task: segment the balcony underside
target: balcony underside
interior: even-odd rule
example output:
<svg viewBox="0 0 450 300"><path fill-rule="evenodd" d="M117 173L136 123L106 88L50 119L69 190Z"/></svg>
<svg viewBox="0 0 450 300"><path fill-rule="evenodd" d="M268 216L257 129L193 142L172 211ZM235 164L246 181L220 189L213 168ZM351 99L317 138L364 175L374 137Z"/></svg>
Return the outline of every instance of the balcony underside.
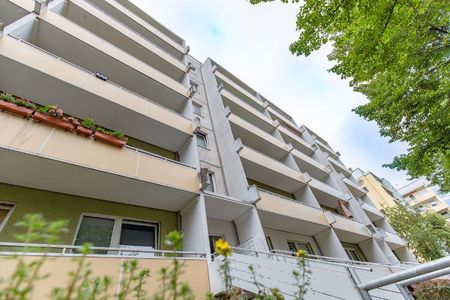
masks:
<svg viewBox="0 0 450 300"><path fill-rule="evenodd" d="M336 208L338 205L338 200L348 201L348 195L332 187L327 184L313 178L308 183L315 196L320 203L327 206Z"/></svg>
<svg viewBox="0 0 450 300"><path fill-rule="evenodd" d="M393 250L406 246L406 242L403 239L396 235L388 232L386 232L387 238L386 236L385 240L389 247Z"/></svg>
<svg viewBox="0 0 450 300"><path fill-rule="evenodd" d="M307 173L314 178L321 179L325 178L329 175L330 169L320 163L312 158L301 152L296 149L292 149L291 153L298 166L302 172L306 172Z"/></svg>
<svg viewBox="0 0 450 300"><path fill-rule="evenodd" d="M340 241L348 243L358 243L370 238L371 234L364 224L354 221L350 219L346 219L345 217L335 216L336 221L332 225Z"/></svg>
<svg viewBox="0 0 450 300"><path fill-rule="evenodd" d="M23 8L9 1L5 0L0 0L0 20L4 22L4 26L7 26L12 23L28 14L29 12Z"/></svg>
<svg viewBox="0 0 450 300"><path fill-rule="evenodd" d="M178 211L196 196L196 193L151 183L138 179L91 168L84 166L53 159L44 156L6 148L0 145L0 181L5 183L39 189L122 203L167 210Z"/></svg>
<svg viewBox="0 0 450 300"><path fill-rule="evenodd" d="M80 75L81 71L51 57L48 57L48 61L43 61L44 65L47 64L53 68L38 69L28 65L20 56L10 58L1 54L1 42L0 45L0 90L7 91L20 97L34 101L42 105L58 105L68 114L81 118L93 117L99 125L119 131L139 139L172 151L178 151L185 142L192 136L192 126L189 121L168 110L142 99L126 93L121 97L116 87L102 81L88 74ZM18 52L23 52L24 56L32 57L38 60L42 58L35 55L38 50L9 38L9 42L14 42L11 46ZM157 109L168 116L165 119L168 123L150 117ZM52 76L53 72L57 74L62 71L68 78ZM115 99L105 98L108 93L112 95L117 95ZM67 68L73 70L73 74L67 71L63 71ZM3 42L9 37L4 37Z"/></svg>
<svg viewBox="0 0 450 300"><path fill-rule="evenodd" d="M210 218L227 221L232 221L237 219L252 209L254 207L250 203L246 203L240 200L225 196L212 193L205 191L205 202L206 214L208 218Z"/></svg>

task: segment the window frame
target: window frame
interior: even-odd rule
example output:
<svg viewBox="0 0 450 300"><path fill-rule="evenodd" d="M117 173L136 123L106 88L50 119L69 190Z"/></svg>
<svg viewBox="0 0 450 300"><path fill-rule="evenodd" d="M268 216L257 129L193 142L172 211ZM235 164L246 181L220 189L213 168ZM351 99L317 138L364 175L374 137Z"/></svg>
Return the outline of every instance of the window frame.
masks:
<svg viewBox="0 0 450 300"><path fill-rule="evenodd" d="M211 171L208 168L208 173L207 175L210 179L210 186L212 186L212 190L208 190L206 186L205 188L205 191L212 192L212 193L216 193L217 189L216 182L215 173Z"/></svg>
<svg viewBox="0 0 450 300"><path fill-rule="evenodd" d="M160 250L161 229L161 225L159 221L154 221L135 218L131 217L110 215L94 213L85 212L81 213L74 235L72 241L72 245L75 245L76 240L82 223L83 217L90 217L108 219L114 220L113 230L112 231L112 235L109 247L112 248L120 248L120 235L123 221L125 220L127 221L136 222L137 226L140 223L154 224L156 226L155 235L156 235L155 240L155 250Z"/></svg>
<svg viewBox="0 0 450 300"><path fill-rule="evenodd" d="M9 219L12 213L16 206L16 204L11 202L1 201L0 202L0 209L8 210L8 211L5 217L1 223L0 224L0 232L2 231Z"/></svg>
<svg viewBox="0 0 450 300"><path fill-rule="evenodd" d="M295 247L296 251L294 252L296 252L301 249L298 246L298 244L303 245L305 245L309 252L309 253L306 254L312 255L316 255L315 251L310 242L302 241L288 240L286 241L290 252L291 250L289 246L289 243L293 243Z"/></svg>
<svg viewBox="0 0 450 300"><path fill-rule="evenodd" d="M196 131L197 146L208 150L209 149L208 146L208 141L207 134L203 132L199 132L201 131L197 132ZM206 146L200 145L199 146L198 139L199 141L198 137L199 135L204 137L205 145Z"/></svg>
<svg viewBox="0 0 450 300"><path fill-rule="evenodd" d="M346 253L350 260L355 261L364 262L368 262L368 261L361 248L357 244L345 243L341 243ZM359 259L357 260L353 259L348 253L348 251L353 251Z"/></svg>
<svg viewBox="0 0 450 300"><path fill-rule="evenodd" d="M215 244L214 242L213 249L211 249L211 247L210 238L213 237L225 240L225 236L224 234L216 233L208 233L208 242L210 250L214 250L214 251L211 252L211 255L215 253L215 248Z"/></svg>

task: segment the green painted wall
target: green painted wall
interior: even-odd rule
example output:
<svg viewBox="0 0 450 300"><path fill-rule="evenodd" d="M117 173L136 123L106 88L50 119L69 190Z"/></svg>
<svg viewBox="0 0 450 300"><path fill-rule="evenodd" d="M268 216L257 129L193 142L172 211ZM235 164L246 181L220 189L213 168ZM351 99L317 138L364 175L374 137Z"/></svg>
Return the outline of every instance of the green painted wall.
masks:
<svg viewBox="0 0 450 300"><path fill-rule="evenodd" d="M128 140L127 144L133 147L141 149L173 160L178 160L178 156L177 153L171 151L151 144L142 141L129 137Z"/></svg>
<svg viewBox="0 0 450 300"><path fill-rule="evenodd" d="M23 218L24 214L29 213L42 213L49 220L66 219L70 221L69 228L69 232L65 234L61 242L63 244L72 244L72 243L80 217L82 213L94 213L115 216L125 217L151 221L160 223L160 239L159 244L162 249L166 249L163 238L171 230L177 229L178 218L176 213L167 211L117 203L113 202L87 198L65 194L51 192L0 183L0 201L10 202L15 204L13 211L0 233L0 241L14 241L13 236L18 230L14 225Z"/></svg>
<svg viewBox="0 0 450 300"><path fill-rule="evenodd" d="M295 200L295 199L294 195L290 193L279 189L251 179L249 178L247 178L248 184L251 185L256 185L257 187L270 192Z"/></svg>

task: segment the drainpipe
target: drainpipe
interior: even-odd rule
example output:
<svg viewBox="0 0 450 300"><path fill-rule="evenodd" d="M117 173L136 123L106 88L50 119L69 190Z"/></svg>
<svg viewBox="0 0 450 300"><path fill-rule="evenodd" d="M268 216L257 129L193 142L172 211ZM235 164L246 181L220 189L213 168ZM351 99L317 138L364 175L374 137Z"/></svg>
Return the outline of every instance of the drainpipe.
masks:
<svg viewBox="0 0 450 300"><path fill-rule="evenodd" d="M377 288L382 287L387 285L419 276L425 274L439 270L450 267L450 256L435 260L428 263L417 266L410 269L406 270L383 277L366 283L362 283L357 286L364 300L372 300L371 296L369 295L369 291Z"/></svg>

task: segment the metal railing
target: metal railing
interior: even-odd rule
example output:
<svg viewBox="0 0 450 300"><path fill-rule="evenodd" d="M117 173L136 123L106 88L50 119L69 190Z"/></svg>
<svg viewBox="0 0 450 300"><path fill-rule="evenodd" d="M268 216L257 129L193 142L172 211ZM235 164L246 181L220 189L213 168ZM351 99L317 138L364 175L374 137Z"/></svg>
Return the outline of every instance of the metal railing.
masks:
<svg viewBox="0 0 450 300"><path fill-rule="evenodd" d="M20 38L20 37L10 34L8 35L18 41L45 53L51 56L56 59L72 66L92 76L97 78L94 72L92 72L76 64L58 56L27 41ZM109 80L103 80L106 82L124 91L140 98L166 110L179 116L190 121L190 119L183 115L159 103L145 97L118 84Z"/></svg>
<svg viewBox="0 0 450 300"><path fill-rule="evenodd" d="M87 256L96 257L137 258L153 258L157 259L172 258L174 257L182 259L206 259L206 253L189 251L174 251L168 250L150 249L142 247L98 247L94 246L89 249L93 252ZM83 246L69 245L45 244L31 243L0 242L0 256L22 255L37 256L45 255L50 256L81 256L82 254L78 252Z"/></svg>

